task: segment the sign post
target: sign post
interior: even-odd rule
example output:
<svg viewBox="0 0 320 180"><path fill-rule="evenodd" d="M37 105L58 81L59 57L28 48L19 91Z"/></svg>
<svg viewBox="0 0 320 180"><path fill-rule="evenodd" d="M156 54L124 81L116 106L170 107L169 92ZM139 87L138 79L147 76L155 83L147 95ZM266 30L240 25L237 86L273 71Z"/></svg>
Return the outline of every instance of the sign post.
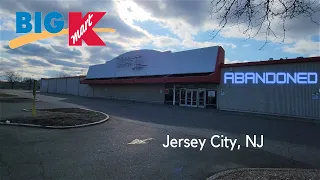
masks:
<svg viewBox="0 0 320 180"><path fill-rule="evenodd" d="M32 81L34 82L33 85L33 97L32 112L32 116L35 117L36 115L36 106L35 102L36 96L36 80Z"/></svg>

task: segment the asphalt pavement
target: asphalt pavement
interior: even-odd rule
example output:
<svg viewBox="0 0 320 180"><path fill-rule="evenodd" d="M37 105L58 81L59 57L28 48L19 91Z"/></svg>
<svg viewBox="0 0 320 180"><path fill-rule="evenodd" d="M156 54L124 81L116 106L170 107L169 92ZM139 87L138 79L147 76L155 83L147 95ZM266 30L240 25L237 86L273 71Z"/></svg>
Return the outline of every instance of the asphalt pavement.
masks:
<svg viewBox="0 0 320 180"><path fill-rule="evenodd" d="M55 107L59 106L70 107L83 107L104 112L110 115L110 120L102 124L84 128L61 130L52 130L26 127L0 126L0 179L124 179L204 179L215 173L232 168L320 168L319 153L319 141L320 133L318 124L307 123L255 116L242 115L207 109L200 109L119 101L52 94L42 94L37 96L39 100ZM247 134L264 134L264 146L260 148L244 148L232 151L226 148L214 148L209 144L210 136L217 134L240 138ZM197 148L165 148L161 145L166 143L167 134L174 138L204 139L208 141L202 151ZM33 94L20 91L9 91L12 93L27 97ZM128 144L136 139L145 140L143 144ZM5 110L5 104L1 104L2 114Z"/></svg>

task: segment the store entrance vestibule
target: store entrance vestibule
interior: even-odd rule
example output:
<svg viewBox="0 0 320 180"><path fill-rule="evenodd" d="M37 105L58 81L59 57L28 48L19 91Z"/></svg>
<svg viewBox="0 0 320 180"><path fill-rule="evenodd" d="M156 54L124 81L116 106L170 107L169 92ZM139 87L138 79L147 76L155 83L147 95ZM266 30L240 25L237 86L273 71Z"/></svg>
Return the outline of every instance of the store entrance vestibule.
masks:
<svg viewBox="0 0 320 180"><path fill-rule="evenodd" d="M183 88L181 89L180 90L180 100L179 105L181 106L198 107L204 108L206 105L206 90L204 89L189 89Z"/></svg>

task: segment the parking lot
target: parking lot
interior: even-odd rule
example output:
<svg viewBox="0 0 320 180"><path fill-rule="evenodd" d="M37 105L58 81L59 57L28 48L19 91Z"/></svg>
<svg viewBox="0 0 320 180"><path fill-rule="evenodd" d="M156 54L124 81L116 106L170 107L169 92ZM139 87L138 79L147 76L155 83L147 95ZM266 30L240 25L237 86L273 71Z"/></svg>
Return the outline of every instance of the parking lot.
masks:
<svg viewBox="0 0 320 180"><path fill-rule="evenodd" d="M1 179L204 179L213 174L228 169L245 167L320 168L319 150L320 146L315 137L320 137L319 125L315 124L254 115L243 115L238 113L222 112L210 109L200 109L172 106L108 100L50 94L41 94L37 96L40 101L53 106L76 107L84 107L104 112L110 115L110 120L102 124L83 128L63 130L54 130L35 128L8 126L0 126L0 165ZM196 148L165 148L161 145L166 143L167 134L175 138L209 138L215 134L223 135L240 139L246 134L264 134L264 146L260 148L243 148L234 152L224 148L212 148L208 142L201 152ZM136 139L143 140L150 139L144 144L127 144ZM24 97L32 96L30 92L10 91ZM2 112L6 111L6 105L2 104Z"/></svg>

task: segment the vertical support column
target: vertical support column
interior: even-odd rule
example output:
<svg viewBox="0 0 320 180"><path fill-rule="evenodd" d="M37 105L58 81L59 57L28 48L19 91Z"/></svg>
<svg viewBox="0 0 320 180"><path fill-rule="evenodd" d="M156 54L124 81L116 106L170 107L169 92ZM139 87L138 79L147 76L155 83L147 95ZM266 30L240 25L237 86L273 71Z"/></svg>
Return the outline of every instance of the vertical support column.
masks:
<svg viewBox="0 0 320 180"><path fill-rule="evenodd" d="M176 95L176 91L175 84L173 86L173 105L175 105L175 101L176 97L175 99Z"/></svg>

